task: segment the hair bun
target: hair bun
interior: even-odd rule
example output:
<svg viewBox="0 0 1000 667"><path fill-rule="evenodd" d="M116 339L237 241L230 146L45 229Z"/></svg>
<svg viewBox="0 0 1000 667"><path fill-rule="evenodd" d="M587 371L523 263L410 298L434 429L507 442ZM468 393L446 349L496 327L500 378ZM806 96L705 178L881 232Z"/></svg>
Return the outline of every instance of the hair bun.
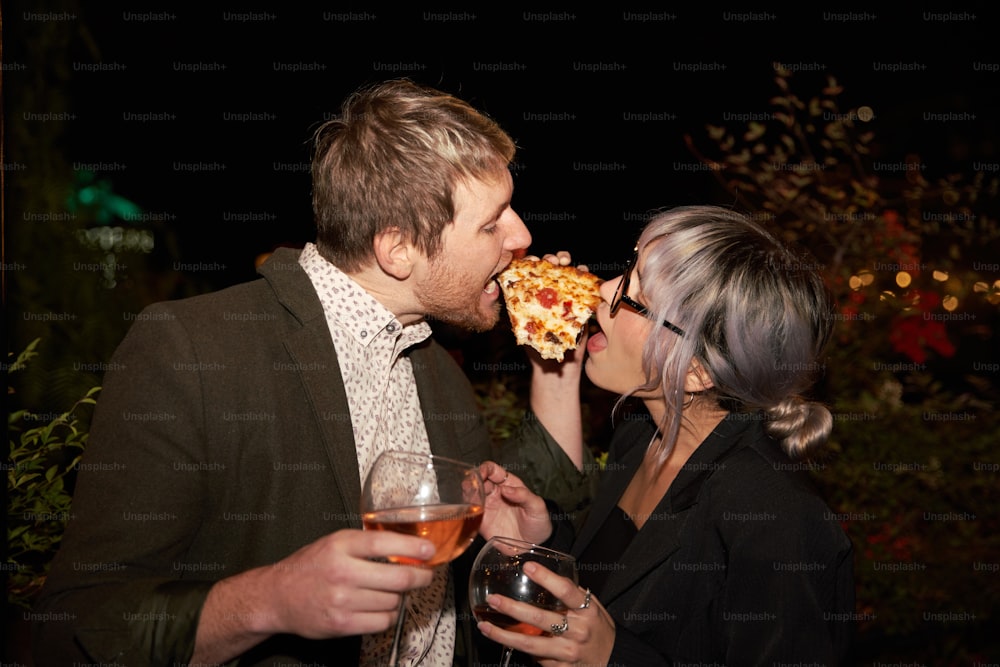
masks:
<svg viewBox="0 0 1000 667"><path fill-rule="evenodd" d="M778 440L788 455L794 459L802 458L825 443L832 430L832 414L823 404L806 400L799 396L793 396L784 399L776 405L765 410L769 418L766 429L769 435Z"/></svg>

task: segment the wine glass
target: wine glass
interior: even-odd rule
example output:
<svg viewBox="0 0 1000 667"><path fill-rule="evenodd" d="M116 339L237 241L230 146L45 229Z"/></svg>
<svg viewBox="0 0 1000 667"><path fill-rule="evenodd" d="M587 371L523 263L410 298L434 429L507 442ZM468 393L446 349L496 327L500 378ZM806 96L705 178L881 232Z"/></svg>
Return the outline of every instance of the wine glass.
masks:
<svg viewBox="0 0 1000 667"><path fill-rule="evenodd" d="M434 543L437 552L428 560L423 561L401 556L389 556L388 560L395 563L432 567L452 561L466 550L475 538L482 520L485 499L483 481L476 466L436 455L391 450L383 453L377 458L366 478L361 499L362 524L366 530L390 531L422 537ZM401 597L397 622L390 657L390 665L398 665L399 647L405 616L405 592Z"/></svg>
<svg viewBox="0 0 1000 667"><path fill-rule="evenodd" d="M568 554L516 539L494 535L481 549L474 562L470 576L469 593L472 612L478 622L487 621L505 630L533 636L552 635L549 631L514 619L493 609L487 604L486 599L490 594L498 594L551 611L565 612L568 608L550 592L530 579L523 571L523 565L528 562L535 562L562 576L578 583L576 559ZM502 666L507 667L512 653L511 647L505 647Z"/></svg>

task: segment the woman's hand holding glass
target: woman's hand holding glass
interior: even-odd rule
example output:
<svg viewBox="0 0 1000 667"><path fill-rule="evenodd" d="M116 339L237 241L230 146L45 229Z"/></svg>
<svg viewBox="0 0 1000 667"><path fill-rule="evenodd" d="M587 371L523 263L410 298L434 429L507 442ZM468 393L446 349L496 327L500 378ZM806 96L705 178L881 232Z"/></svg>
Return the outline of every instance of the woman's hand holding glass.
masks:
<svg viewBox="0 0 1000 667"><path fill-rule="evenodd" d="M549 591L535 583L523 571L527 564L537 565L575 581L577 576L576 561L572 555L507 537L496 536L490 539L477 555L470 576L469 587L470 605L477 621L489 623L513 632L538 636L550 630L545 627L519 621L496 610L487 602L498 594L504 595L539 609L560 612L567 611L566 606ZM505 650L501 666L507 667L513 650L509 645ZM562 627L553 625L550 632L559 633Z"/></svg>
<svg viewBox="0 0 1000 667"><path fill-rule="evenodd" d="M610 658L615 638L615 624L601 603L587 590L581 589L573 578L562 576L537 563L525 563L522 570L531 580L548 591L565 605L566 611L551 611L498 594L489 594L485 601L496 613L522 623L549 630L536 636L505 630L489 622L479 622L478 627L485 636L507 647L532 656L544 667L559 665L606 665Z"/></svg>

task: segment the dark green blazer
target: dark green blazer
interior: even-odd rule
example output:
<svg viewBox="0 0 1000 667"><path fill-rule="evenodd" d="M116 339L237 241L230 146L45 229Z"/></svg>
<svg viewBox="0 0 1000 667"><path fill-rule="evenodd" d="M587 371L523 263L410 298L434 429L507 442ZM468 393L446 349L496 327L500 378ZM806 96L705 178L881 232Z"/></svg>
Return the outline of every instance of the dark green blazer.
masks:
<svg viewBox="0 0 1000 667"><path fill-rule="evenodd" d="M349 410L336 355L320 301L293 250L280 249L259 269L262 278L206 295L152 305L139 314L110 363L78 475L70 521L41 598L32 612L35 652L39 666L75 664L164 665L184 664L191 654L199 610L213 581L276 561L328 533L345 528L361 528L358 511L361 486ZM493 457L490 436L466 377L446 350L430 339L409 352L433 452L474 463ZM357 664L360 638L313 642L295 636L276 636L254 649L239 664ZM477 543L454 566L460 620L458 647L459 657L471 665L480 636L465 613L467 569Z"/></svg>

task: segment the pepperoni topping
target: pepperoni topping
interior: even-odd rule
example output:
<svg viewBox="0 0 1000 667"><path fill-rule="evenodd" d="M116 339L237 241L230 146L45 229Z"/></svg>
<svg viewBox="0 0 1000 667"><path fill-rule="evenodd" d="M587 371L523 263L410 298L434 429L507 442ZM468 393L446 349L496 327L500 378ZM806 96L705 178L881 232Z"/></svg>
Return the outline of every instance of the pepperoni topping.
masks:
<svg viewBox="0 0 1000 667"><path fill-rule="evenodd" d="M545 308L551 308L558 300L558 294L555 289L548 287L540 289L536 293L536 297L541 305Z"/></svg>

